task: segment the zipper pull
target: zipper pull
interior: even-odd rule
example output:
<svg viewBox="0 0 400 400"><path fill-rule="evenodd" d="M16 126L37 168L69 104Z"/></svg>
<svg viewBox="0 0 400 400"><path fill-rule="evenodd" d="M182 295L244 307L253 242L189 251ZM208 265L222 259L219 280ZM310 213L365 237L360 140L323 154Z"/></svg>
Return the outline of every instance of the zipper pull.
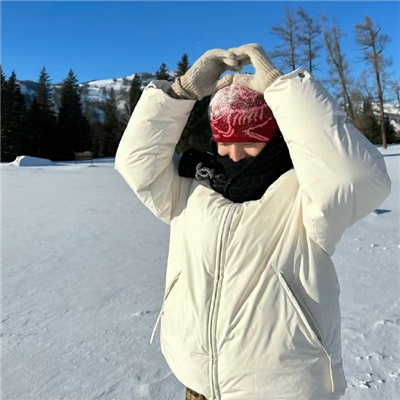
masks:
<svg viewBox="0 0 400 400"><path fill-rule="evenodd" d="M152 334L150 340L150 344L152 344L154 340L155 335L159 324L161 320L161 317L163 313L164 307L164 302L162 306L162 307L156 321L156 323L153 329Z"/></svg>
<svg viewBox="0 0 400 400"><path fill-rule="evenodd" d="M229 179L224 188L224 192L223 190L224 197L228 197L226 195L226 192L228 188L231 183L231 182Z"/></svg>
<svg viewBox="0 0 400 400"><path fill-rule="evenodd" d="M150 342L152 345L155 335L157 329L164 311L164 306L165 302L171 291L174 286L178 280L182 271L180 271L175 277L172 281L167 289L165 294L160 312L157 318L157 320L150 339Z"/></svg>

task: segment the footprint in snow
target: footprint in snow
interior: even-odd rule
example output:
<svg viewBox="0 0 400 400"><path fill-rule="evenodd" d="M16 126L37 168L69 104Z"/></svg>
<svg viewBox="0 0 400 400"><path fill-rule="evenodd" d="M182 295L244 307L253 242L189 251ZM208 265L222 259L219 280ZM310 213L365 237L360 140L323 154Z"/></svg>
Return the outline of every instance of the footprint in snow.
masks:
<svg viewBox="0 0 400 400"><path fill-rule="evenodd" d="M372 380L368 380L355 378L350 384L351 387L356 388L354 387L359 387L367 389L370 389L373 382Z"/></svg>
<svg viewBox="0 0 400 400"><path fill-rule="evenodd" d="M358 360L370 359L373 357L370 355L368 355L364 357L363 357L360 356L355 358Z"/></svg>
<svg viewBox="0 0 400 400"><path fill-rule="evenodd" d="M377 322L376 322L375 326L380 325L392 324L396 325L400 325L400 318L395 318L397 319L387 319L381 320Z"/></svg>
<svg viewBox="0 0 400 400"><path fill-rule="evenodd" d="M388 373L390 374L389 375L394 379L396 379L400 377L400 371L392 371Z"/></svg>
<svg viewBox="0 0 400 400"><path fill-rule="evenodd" d="M166 373L159 368L155 368L147 369L147 368L137 372L139 373L136 376L137 383L133 386L137 396L135 399L139 397L140 399L149 398L156 398L155 394L159 392L159 387L164 385L163 381L171 376L172 372L170 371Z"/></svg>
<svg viewBox="0 0 400 400"><path fill-rule="evenodd" d="M132 315L135 316L141 316L150 314L154 314L158 312L156 311L140 311L142 312L137 312Z"/></svg>

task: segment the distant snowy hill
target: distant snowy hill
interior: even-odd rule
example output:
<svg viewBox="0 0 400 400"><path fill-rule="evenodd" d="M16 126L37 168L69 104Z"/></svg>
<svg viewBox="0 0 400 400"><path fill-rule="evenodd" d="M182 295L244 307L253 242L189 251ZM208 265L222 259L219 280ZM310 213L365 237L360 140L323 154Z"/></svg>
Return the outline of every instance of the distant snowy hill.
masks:
<svg viewBox="0 0 400 400"><path fill-rule="evenodd" d="M107 100L110 90L113 88L116 94L118 109L122 111L127 100L130 86L135 74L124 77L90 81L79 84L81 91L83 105L91 110L91 114L97 119L101 119L102 112L98 106ZM386 103L384 105L385 112L389 117L391 122L396 132L400 132L400 110L398 104ZM20 81L21 89L29 105L36 95L38 83L31 81ZM156 79L155 74L146 72L138 73L142 80L142 90L151 81ZM57 108L59 107L60 99L61 84L55 84L53 87L54 91L53 93ZM173 80L176 75L176 71L169 71L170 79ZM374 105L375 111L378 116L379 113L378 106Z"/></svg>
<svg viewBox="0 0 400 400"><path fill-rule="evenodd" d="M107 101L111 89L114 89L117 101L118 110L122 111L127 100L130 86L135 74L124 77L90 81L79 84L83 104L84 108L90 109L89 114L93 115L95 119L101 119L102 113L98 105ZM27 80L25 81L20 81L21 90L25 98L28 105L30 105L36 95L38 86L37 82ZM61 83L52 85L54 99L57 109L59 108L61 99ZM156 75L151 73L143 72L138 74L142 80L142 89L147 86L148 83L156 79ZM169 71L170 79L173 80L176 75L176 71Z"/></svg>

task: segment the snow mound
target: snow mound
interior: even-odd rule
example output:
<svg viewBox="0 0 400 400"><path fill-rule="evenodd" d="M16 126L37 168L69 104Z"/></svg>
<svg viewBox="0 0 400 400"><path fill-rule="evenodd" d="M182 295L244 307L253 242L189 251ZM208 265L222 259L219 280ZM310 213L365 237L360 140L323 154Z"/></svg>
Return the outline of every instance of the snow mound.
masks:
<svg viewBox="0 0 400 400"><path fill-rule="evenodd" d="M54 164L51 160L29 156L18 156L14 161L10 163L10 165L22 167L23 166L45 166L54 165Z"/></svg>
<svg viewBox="0 0 400 400"><path fill-rule="evenodd" d="M383 156L393 155L396 156L400 155L400 145L398 144L389 144L385 150L381 145L378 145L376 146Z"/></svg>

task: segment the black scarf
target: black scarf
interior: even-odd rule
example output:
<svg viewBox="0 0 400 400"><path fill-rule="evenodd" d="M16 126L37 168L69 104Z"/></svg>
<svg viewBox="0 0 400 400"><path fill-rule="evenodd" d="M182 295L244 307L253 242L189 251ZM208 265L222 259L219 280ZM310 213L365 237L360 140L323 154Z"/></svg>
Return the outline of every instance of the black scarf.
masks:
<svg viewBox="0 0 400 400"><path fill-rule="evenodd" d="M217 145L213 140L211 143L211 150L207 152L203 152L192 148L185 151L180 161L178 171L180 176L193 178L200 180L208 178L213 189L227 198L236 203L260 199L271 184L277 180L282 174L293 168L293 166L286 143L282 135L279 131L273 138L256 157L251 157L235 162L230 159L229 156L220 156L217 151Z"/></svg>

